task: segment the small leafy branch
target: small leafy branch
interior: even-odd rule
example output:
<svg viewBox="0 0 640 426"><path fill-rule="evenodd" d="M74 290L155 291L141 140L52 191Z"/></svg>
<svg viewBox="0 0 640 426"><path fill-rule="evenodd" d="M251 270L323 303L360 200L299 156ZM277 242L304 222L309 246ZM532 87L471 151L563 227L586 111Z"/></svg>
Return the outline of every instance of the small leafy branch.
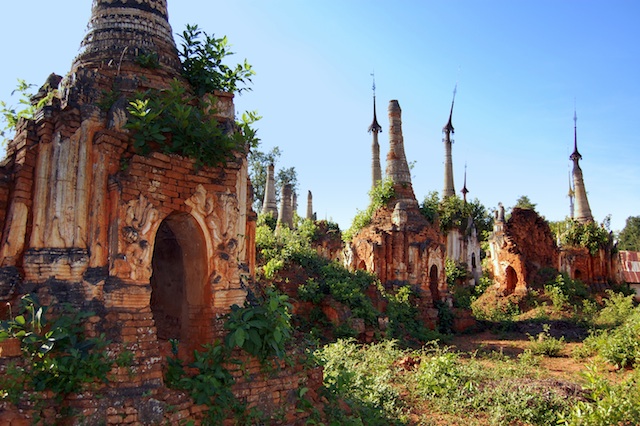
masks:
<svg viewBox="0 0 640 426"><path fill-rule="evenodd" d="M82 390L86 384L107 383L107 374L111 370L114 360L109 358L105 349L109 342L102 335L91 338L85 336L84 324L89 316L93 316L93 312L82 312L74 309L68 304L60 304L58 315L50 315L49 307L40 305L35 295L24 295L16 316L0 322L0 341L10 338L20 339L22 351L27 362L22 366L12 366L11 373L0 378L0 397L7 398L14 403L20 402L24 396L24 391L52 391L60 402L68 394Z"/></svg>
<svg viewBox="0 0 640 426"><path fill-rule="evenodd" d="M234 53L229 50L228 37L216 38L199 29L197 25L187 25L180 37L182 41L179 52L183 67L182 74L193 87L197 96L201 96L207 93L212 93L217 90L232 93L240 93L244 90L252 90L249 88L240 86L252 81L251 78L255 73L246 60L242 64L238 64L233 68L224 64L223 60Z"/></svg>
<svg viewBox="0 0 640 426"><path fill-rule="evenodd" d="M0 113L4 122L4 126L0 130L0 135L3 139L3 143L6 143L15 130L20 119L32 119L35 111L49 103L57 93L57 88L48 88L46 95L37 101L32 101L33 94L29 90L36 85L27 83L22 79L18 79L17 87L12 91L11 96L15 94L19 94L18 107L8 105L5 101L0 101Z"/></svg>

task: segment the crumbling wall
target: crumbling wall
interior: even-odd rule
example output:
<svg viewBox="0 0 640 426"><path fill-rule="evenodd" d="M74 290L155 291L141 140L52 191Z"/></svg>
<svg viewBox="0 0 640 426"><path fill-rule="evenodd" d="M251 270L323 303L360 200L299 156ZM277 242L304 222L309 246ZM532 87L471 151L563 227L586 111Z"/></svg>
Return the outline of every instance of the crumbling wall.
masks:
<svg viewBox="0 0 640 426"><path fill-rule="evenodd" d="M493 276L503 293L508 294L515 292L521 293L526 292L532 280L541 268L549 267L558 269L558 249L551 231L546 221L533 210L529 209L514 208L507 222L497 222L494 226L494 231L490 242L491 252L491 264L493 268Z"/></svg>

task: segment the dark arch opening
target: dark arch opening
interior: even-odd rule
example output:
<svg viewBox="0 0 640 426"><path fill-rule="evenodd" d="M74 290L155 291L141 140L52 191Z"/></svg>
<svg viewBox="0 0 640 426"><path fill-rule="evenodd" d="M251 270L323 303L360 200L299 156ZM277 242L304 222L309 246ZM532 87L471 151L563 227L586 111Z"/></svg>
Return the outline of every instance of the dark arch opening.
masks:
<svg viewBox="0 0 640 426"><path fill-rule="evenodd" d="M581 280L582 278L582 271L578 269L576 269L574 273L574 279L577 280Z"/></svg>
<svg viewBox="0 0 640 426"><path fill-rule="evenodd" d="M514 292L518 282L518 279L517 274L514 268L510 266L507 266L506 271L506 290L505 292L508 296L508 294L512 294Z"/></svg>
<svg viewBox="0 0 640 426"><path fill-rule="evenodd" d="M204 306L204 291L207 274L206 242L197 221L189 214L175 214L167 217L160 225L156 235L152 263L153 272L150 282L152 291L151 296L151 308L155 322L158 338L162 340L178 339L191 345L200 343L194 326L189 319L194 318L193 314Z"/></svg>
<svg viewBox="0 0 640 426"><path fill-rule="evenodd" d="M472 269L476 269L476 257L475 253L472 253L471 260Z"/></svg>
<svg viewBox="0 0 640 426"><path fill-rule="evenodd" d="M429 288L431 293L434 306L438 306L437 305L441 298L440 295L438 283L438 269L436 265L432 265L430 269L429 276Z"/></svg>

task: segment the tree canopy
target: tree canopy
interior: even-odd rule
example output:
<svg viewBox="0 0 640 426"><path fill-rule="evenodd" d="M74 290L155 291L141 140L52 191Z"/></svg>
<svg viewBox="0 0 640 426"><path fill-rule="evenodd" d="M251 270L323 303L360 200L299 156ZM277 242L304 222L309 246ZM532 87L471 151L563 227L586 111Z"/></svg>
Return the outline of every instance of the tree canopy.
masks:
<svg viewBox="0 0 640 426"><path fill-rule="evenodd" d="M622 250L636 251L640 251L640 216L631 216L626 219L625 226L618 236L618 248Z"/></svg>

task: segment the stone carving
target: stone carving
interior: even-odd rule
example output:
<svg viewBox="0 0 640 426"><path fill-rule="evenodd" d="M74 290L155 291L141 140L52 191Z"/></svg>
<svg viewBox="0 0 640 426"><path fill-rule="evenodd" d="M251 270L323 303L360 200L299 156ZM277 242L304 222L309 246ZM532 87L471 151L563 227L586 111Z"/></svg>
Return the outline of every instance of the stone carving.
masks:
<svg viewBox="0 0 640 426"><path fill-rule="evenodd" d="M152 274L151 261L151 245L148 240L151 231L159 221L159 214L156 208L142 194L138 199L132 200L127 204L124 221L125 225L121 230L122 238L126 245L122 254L128 268L117 268L118 275L122 278L128 278L134 280L148 280Z"/></svg>
<svg viewBox="0 0 640 426"><path fill-rule="evenodd" d="M198 185L194 193L185 203L192 208L192 214L201 217L209 231L213 247L217 248L212 259L213 272L211 279L215 285L223 281L229 283L234 279L233 275L236 268L231 267L236 260L238 249L238 240L234 230L234 220L238 213L237 198L232 193L219 194L216 198L208 192L202 185Z"/></svg>

